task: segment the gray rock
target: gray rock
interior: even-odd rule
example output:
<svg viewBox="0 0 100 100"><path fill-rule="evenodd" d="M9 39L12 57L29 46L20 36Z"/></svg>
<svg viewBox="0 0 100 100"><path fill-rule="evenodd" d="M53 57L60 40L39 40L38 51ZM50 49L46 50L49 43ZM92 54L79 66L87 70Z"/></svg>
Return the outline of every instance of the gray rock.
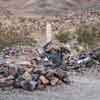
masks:
<svg viewBox="0 0 100 100"><path fill-rule="evenodd" d="M24 80L30 81L31 79L32 81L32 75L30 74L31 73L25 72L22 76Z"/></svg>
<svg viewBox="0 0 100 100"><path fill-rule="evenodd" d="M32 91L37 88L37 86L38 82L33 80L29 82L30 84L30 90Z"/></svg>
<svg viewBox="0 0 100 100"><path fill-rule="evenodd" d="M37 81L31 80L33 81L22 81L21 83L21 87L26 90L33 91L35 88L36 90L37 85Z"/></svg>
<svg viewBox="0 0 100 100"><path fill-rule="evenodd" d="M4 65L3 65L1 66L0 67L0 74L4 76L8 76L9 74L8 70L8 66Z"/></svg>

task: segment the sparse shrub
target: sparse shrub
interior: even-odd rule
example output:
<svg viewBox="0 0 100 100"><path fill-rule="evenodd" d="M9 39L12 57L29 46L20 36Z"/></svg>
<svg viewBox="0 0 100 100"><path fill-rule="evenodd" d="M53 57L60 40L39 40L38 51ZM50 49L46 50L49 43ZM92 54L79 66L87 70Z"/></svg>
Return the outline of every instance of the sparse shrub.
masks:
<svg viewBox="0 0 100 100"><path fill-rule="evenodd" d="M100 46L100 22L96 22L98 23L91 24L87 23L88 24L81 24L78 28L77 26L76 32L72 33L71 32L61 33L56 34L56 39L60 41L61 42L65 43L69 42L70 44L70 40L73 41L75 40L79 42L78 43L79 47L85 48L83 49L86 50L94 48L98 46Z"/></svg>
<svg viewBox="0 0 100 100"><path fill-rule="evenodd" d="M65 43L75 38L75 34L74 34L70 32L66 32L62 33L59 33L55 35L56 39L63 43Z"/></svg>
<svg viewBox="0 0 100 100"><path fill-rule="evenodd" d="M31 37L32 29L32 28L30 24L27 24L29 23L25 21L28 19L22 18L18 18L20 19L16 18L12 19L7 18L3 19L3 17L1 21L0 19L0 50L1 50L6 47L10 47L14 45L25 45L34 46L36 43L36 41L32 35Z"/></svg>
<svg viewBox="0 0 100 100"><path fill-rule="evenodd" d="M100 29L98 25L99 24L94 24L96 25L82 25L76 30L77 38L78 42L86 48L86 49L91 48L92 48L98 45L100 40Z"/></svg>
<svg viewBox="0 0 100 100"><path fill-rule="evenodd" d="M15 33L14 32L8 33L4 32L6 33L0 32L0 50L1 50L6 47L9 47L15 45L27 45L34 46L36 42L34 38L33 37L29 37Z"/></svg>

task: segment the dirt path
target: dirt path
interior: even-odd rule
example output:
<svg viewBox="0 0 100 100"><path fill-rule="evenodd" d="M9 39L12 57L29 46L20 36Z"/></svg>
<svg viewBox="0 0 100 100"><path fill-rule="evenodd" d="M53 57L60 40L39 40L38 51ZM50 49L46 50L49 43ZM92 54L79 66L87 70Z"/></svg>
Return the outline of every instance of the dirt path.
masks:
<svg viewBox="0 0 100 100"><path fill-rule="evenodd" d="M26 91L20 90L4 91L0 91L0 100L41 100L39 99L44 100L100 100L100 80L96 80L91 78L92 79L88 79L85 77L73 77L73 81L71 85L70 86L66 86L64 85L60 87L55 87L48 89L47 89L44 91L36 91L31 93Z"/></svg>

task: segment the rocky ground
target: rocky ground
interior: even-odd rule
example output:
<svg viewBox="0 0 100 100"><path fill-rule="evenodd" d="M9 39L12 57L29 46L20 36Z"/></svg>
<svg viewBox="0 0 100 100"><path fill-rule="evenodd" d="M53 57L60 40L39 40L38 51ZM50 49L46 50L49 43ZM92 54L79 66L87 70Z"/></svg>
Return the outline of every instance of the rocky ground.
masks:
<svg viewBox="0 0 100 100"><path fill-rule="evenodd" d="M35 32L44 33L46 24L47 21L51 22L53 29L54 33L58 32L65 31L70 28L72 28L80 24L81 23L85 23L85 22L89 23L93 23L94 21L98 21L99 19L100 14L99 13L95 13L95 9L91 12L85 11L87 12L80 12L80 9L83 10L88 8L89 7L91 11L91 7L97 7L98 10L99 8L99 0L90 1L84 0L57 0L48 0L44 1L40 0L28 0L30 1L24 0L20 0L20 2L16 2L16 0L1 0L0 3L0 16L7 16L5 17L1 17L0 20L0 27L2 32L8 33L13 31L17 33L31 34ZM36 90L32 92L29 92L25 90L21 89L20 89L4 88L0 89L0 100L41 100L39 99L48 100L67 100L65 99L72 100L100 100L100 94L99 96L100 89L100 85L99 87L100 81L100 77L99 70L100 72L99 64L96 64L99 66L95 66L91 68L83 68L76 71L78 72L72 72L68 74L69 80L70 78L71 83L66 85L64 83L60 85L56 85L52 87L43 88L43 90ZM13 63L17 62L16 57L11 57L11 59L6 59L7 62L11 61L10 66L8 69L11 67L11 71L16 69L12 69L12 65L15 66ZM25 58L24 60L28 58L26 54L25 53L26 57L21 56L19 57L22 61L23 64L23 58ZM31 16L33 17L31 18L23 18L23 16ZM21 18L19 17L9 17L10 15L17 16L21 16ZM33 57L30 52L29 58ZM0 79L2 80L5 76L3 78L1 74ZM10 77L12 81L14 78ZM7 73L11 75L11 72ZM77 14L74 12L76 12L79 11ZM41 36L41 34L39 38L40 40ZM58 14L59 15L61 16L59 18ZM5 69L5 66L2 67ZM72 67L76 67L78 66L74 66ZM44 77L43 79L42 79L44 82ZM0 80L1 84L4 80L1 82ZM54 4L58 3L57 4L57 5ZM9 57L8 54L7 57ZM82 72L82 73L79 72L83 71Z"/></svg>
<svg viewBox="0 0 100 100"><path fill-rule="evenodd" d="M29 92L21 90L0 90L0 100L28 100L26 99L31 100L41 100L39 99L46 100L67 100L65 99L72 100L99 100L100 98L99 91L100 93L100 88L99 83L100 85L100 80L97 80L93 78L92 79L88 77L74 77L73 79L73 83L71 85L65 86L65 85L58 87L49 88L45 90L41 91Z"/></svg>
<svg viewBox="0 0 100 100"><path fill-rule="evenodd" d="M59 85L51 86L46 87L48 88L42 88L42 90L39 89L29 92L25 90L21 89L14 89L13 87L9 88L4 88L0 89L0 100L14 100L12 99L19 100L28 100L26 99L33 100L38 100L42 99L47 100L67 100L65 99L72 100L99 100L100 98L99 91L100 93L100 85L99 87L100 81L100 75L99 70L100 72L100 67L98 62L99 58L99 48L97 51L97 49L92 52L94 54L89 57L92 57L96 60L97 58L97 62L95 62L93 66L93 63L92 65L90 64L91 60L86 58L90 56L89 55L89 54L84 55L86 56L81 56L83 57L82 60L78 60L78 64L82 65L78 68L76 67L78 66L73 66L74 69L72 70L66 71L69 79L70 79L70 84L66 84L66 85L63 83ZM12 67L12 63L14 64L15 62L18 63L18 62L16 62L17 59L11 59L15 61L14 62L12 61L10 61L12 56L15 56L16 58L16 49L6 49L2 52L4 53L4 58L8 57L8 59L6 61L10 63L6 63L9 65L9 68ZM30 53L32 49L22 49L23 53L22 51L23 56L22 58L22 55L19 55L19 59L21 57L21 60L24 56L24 58L30 55L29 62L31 58L31 57ZM25 64L28 64L28 62L25 63L22 59L22 61L19 61L23 64L24 62L24 67L26 66ZM88 68L86 62L87 62L90 61L88 64L89 64ZM27 78L31 76L26 76L25 79L26 81L26 77ZM8 73L11 74L13 73ZM2 83L1 81L0 84ZM38 57L37 55L36 57ZM55 49L55 46L54 47ZM4 65L3 66L4 68ZM2 76L2 73L1 74ZM2 77L1 78L2 80Z"/></svg>

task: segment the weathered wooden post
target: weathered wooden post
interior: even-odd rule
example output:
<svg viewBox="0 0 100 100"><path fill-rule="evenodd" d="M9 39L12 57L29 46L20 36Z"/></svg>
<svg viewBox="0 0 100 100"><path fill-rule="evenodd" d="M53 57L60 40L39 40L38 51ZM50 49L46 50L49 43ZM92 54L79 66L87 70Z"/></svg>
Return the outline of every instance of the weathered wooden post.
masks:
<svg viewBox="0 0 100 100"><path fill-rule="evenodd" d="M46 24L46 43L50 42L52 39L52 28L50 23L48 21Z"/></svg>

